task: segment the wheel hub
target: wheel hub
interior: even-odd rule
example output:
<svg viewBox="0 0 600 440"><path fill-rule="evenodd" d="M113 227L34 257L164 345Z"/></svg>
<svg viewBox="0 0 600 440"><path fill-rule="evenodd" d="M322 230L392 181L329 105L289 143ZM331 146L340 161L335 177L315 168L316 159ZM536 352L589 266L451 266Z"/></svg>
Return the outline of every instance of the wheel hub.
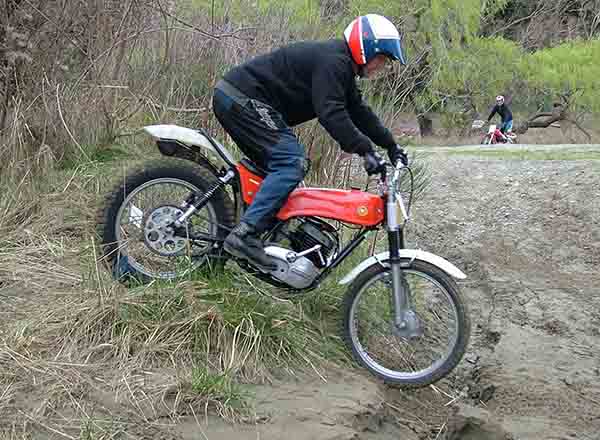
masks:
<svg viewBox="0 0 600 440"><path fill-rule="evenodd" d="M180 255L186 246L187 240L183 237L175 236L175 230L171 226L183 212L179 207L168 205L164 205L151 210L143 222L144 228L144 240L146 245L154 252L162 256L173 256Z"/></svg>
<svg viewBox="0 0 600 440"><path fill-rule="evenodd" d="M423 334L423 329L421 323L421 321L418 316L417 313L412 310L407 310L402 314L402 318L401 322L392 324L392 331L395 336L405 339L412 339L421 337Z"/></svg>

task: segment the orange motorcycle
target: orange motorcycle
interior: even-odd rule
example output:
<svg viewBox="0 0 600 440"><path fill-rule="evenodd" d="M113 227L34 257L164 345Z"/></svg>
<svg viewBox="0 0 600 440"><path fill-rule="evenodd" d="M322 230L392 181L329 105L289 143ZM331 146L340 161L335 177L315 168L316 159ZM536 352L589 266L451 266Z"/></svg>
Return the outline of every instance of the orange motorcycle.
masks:
<svg viewBox="0 0 600 440"><path fill-rule="evenodd" d="M108 195L98 224L104 259L118 279L146 282L156 279L175 279L207 266L223 267L229 259L249 273L272 285L297 294L314 289L360 245L371 231L386 230L388 250L366 258L344 276L338 283L348 286L343 303L344 338L357 361L374 374L390 383L415 387L426 386L444 377L454 369L464 354L470 335L470 319L456 280L467 278L464 273L442 257L421 250L405 249L404 226L408 222L412 195L412 170L399 163L381 175L378 194L354 190L299 188L293 191L277 215L272 227L264 234L265 252L272 258L277 268L270 270L254 267L244 259L236 261L223 250L223 242L257 192L266 173L247 159L236 160L226 148L201 129L196 130L172 125L155 125L144 128L155 140L160 151L167 158L152 162L126 176ZM344 223L358 229L353 238L343 245L339 232ZM410 177L411 189L407 205L399 189L404 172Z"/></svg>

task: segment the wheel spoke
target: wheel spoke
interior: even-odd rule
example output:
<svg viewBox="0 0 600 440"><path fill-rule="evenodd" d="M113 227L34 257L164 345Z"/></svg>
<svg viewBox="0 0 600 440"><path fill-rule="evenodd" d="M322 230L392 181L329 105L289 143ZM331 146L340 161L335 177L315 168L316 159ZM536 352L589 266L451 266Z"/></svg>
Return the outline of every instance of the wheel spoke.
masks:
<svg viewBox="0 0 600 440"><path fill-rule="evenodd" d="M152 180L137 188L126 197L117 219L117 236L121 254L126 255L129 263L135 270L152 278L171 278L187 272L200 264L204 255L211 249L209 237L216 237L218 223L214 209L210 203L203 207L198 214L191 217L184 225L186 236L176 236L172 224L184 211L180 207L191 191L201 192L186 181L170 178ZM188 237L192 237L196 234L207 238L207 245L202 245L190 241Z"/></svg>
<svg viewBox="0 0 600 440"><path fill-rule="evenodd" d="M350 341L363 364L379 375L399 381L414 381L431 376L449 359L457 344L459 331L459 321L458 312L453 297L447 289L433 277L423 272L409 268L403 272L410 295L410 304L419 321L423 334L417 337L402 337L394 327L391 278L389 272L383 270L362 285L354 297L349 311L348 326Z"/></svg>

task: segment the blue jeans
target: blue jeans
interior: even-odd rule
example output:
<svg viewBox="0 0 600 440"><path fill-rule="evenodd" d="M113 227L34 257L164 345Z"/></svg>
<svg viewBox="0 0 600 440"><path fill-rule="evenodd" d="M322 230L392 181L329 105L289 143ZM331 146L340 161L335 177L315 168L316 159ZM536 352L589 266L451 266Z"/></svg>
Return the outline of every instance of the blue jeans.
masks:
<svg viewBox="0 0 600 440"><path fill-rule="evenodd" d="M513 125L513 120L508 120L510 121L505 121L505 122L501 124L500 129L501 132L504 133L512 131Z"/></svg>
<svg viewBox="0 0 600 440"><path fill-rule="evenodd" d="M213 110L220 123L247 157L265 170L267 174L252 202L240 220L255 227L258 232L266 230L293 190L304 178L304 149L291 129L285 122L280 113L267 104L247 97L234 89L231 95L217 88L213 96Z"/></svg>
<svg viewBox="0 0 600 440"><path fill-rule="evenodd" d="M282 140L267 150L266 166L268 173L250 206L243 216L242 221L253 226L259 231L265 228L284 204L291 192L304 179L304 149L290 129L288 133L282 133Z"/></svg>

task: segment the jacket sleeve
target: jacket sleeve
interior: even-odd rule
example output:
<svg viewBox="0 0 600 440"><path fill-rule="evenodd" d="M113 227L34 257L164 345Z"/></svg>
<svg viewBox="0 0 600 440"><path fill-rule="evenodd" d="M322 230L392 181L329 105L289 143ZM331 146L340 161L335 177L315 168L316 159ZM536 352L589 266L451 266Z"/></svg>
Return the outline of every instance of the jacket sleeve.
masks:
<svg viewBox="0 0 600 440"><path fill-rule="evenodd" d="M355 87L351 95L351 101L349 105L349 110L352 120L361 132L368 136L375 144L388 149L395 147L396 142L391 132L383 125L381 121L368 105L363 101L361 91Z"/></svg>
<svg viewBox="0 0 600 440"><path fill-rule="evenodd" d="M488 118L488 123L492 118L498 111L498 107L499 106L495 105L492 110Z"/></svg>
<svg viewBox="0 0 600 440"><path fill-rule="evenodd" d="M369 138L359 131L353 122L347 109L346 91L350 81L354 81L353 74L348 65L342 60L335 58L319 64L312 77L312 98L314 109L320 123L339 144L344 151L361 155L374 150Z"/></svg>

